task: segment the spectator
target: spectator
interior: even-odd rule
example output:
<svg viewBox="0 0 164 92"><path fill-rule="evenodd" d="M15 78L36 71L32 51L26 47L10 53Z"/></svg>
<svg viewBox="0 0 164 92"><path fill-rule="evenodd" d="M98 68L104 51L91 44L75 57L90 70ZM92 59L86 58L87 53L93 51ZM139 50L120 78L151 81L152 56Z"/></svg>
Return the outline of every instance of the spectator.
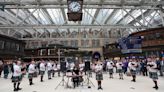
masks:
<svg viewBox="0 0 164 92"><path fill-rule="evenodd" d="M3 63L0 59L0 76L1 78L1 74L3 70Z"/></svg>
<svg viewBox="0 0 164 92"><path fill-rule="evenodd" d="M9 67L6 61L4 64L3 70L4 72L4 78L7 79L8 77L9 71Z"/></svg>

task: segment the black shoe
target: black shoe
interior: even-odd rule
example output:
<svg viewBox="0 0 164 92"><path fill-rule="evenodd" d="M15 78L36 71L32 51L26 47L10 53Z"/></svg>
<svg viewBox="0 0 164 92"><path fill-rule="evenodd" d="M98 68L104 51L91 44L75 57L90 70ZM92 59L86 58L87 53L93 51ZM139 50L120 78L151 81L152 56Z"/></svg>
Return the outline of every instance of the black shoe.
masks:
<svg viewBox="0 0 164 92"><path fill-rule="evenodd" d="M158 90L158 86L154 86L153 89L154 87L157 91Z"/></svg>
<svg viewBox="0 0 164 92"><path fill-rule="evenodd" d="M34 83L30 83L30 85L34 85Z"/></svg>
<svg viewBox="0 0 164 92"><path fill-rule="evenodd" d="M49 81L51 78L48 78Z"/></svg>
<svg viewBox="0 0 164 92"><path fill-rule="evenodd" d="M17 90L22 90L22 88L17 88Z"/></svg>
<svg viewBox="0 0 164 92"><path fill-rule="evenodd" d="M12 91L18 91L16 88Z"/></svg>
<svg viewBox="0 0 164 92"><path fill-rule="evenodd" d="M103 90L103 88L101 86L99 89Z"/></svg>
<svg viewBox="0 0 164 92"><path fill-rule="evenodd" d="M136 80L131 80L132 82L136 82Z"/></svg>

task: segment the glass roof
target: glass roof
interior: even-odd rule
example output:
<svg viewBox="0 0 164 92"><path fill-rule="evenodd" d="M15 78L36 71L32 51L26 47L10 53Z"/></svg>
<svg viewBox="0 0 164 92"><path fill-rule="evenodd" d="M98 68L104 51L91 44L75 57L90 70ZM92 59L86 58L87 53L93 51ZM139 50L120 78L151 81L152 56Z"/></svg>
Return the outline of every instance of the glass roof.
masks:
<svg viewBox="0 0 164 92"><path fill-rule="evenodd" d="M138 3L142 1L140 0L125 0L125 4L128 3L133 5L127 5L129 4L125 5L133 8L109 8L112 7L120 7L119 4L122 0L84 0L84 9L82 10L83 14L82 20L83 21L79 22L68 21L67 13L68 11L66 3L67 3L67 0L42 0L42 6L35 8L22 8L16 9L18 8L5 9L5 11L0 10L0 23L4 24L8 24L1 18L3 18L7 20L9 25L13 24L18 25L30 25L57 25L57 28L53 29L54 28L37 29L33 28L32 30L30 29L24 29L24 34L22 35L26 35L29 33L33 34L36 32L42 33L46 31L50 33L57 32L72 32L76 31L76 32L84 30L89 31L93 31L98 30L96 31L105 30L110 30L114 28L93 28L92 27L92 26L97 25L101 26L104 25L124 25L141 26L141 24L145 26L149 26L153 24L160 25L164 22L160 19L162 19L160 15L161 11L153 9L142 9L134 8L133 4L140 4ZM37 2L34 0L21 0L22 5L23 4L28 4L23 6L23 7L27 6L26 7L30 6L30 4L26 2ZM85 26L82 28L72 28L69 25L80 25L78 26L84 25L91 26L91 28L85 28ZM53 6L55 8L39 8L44 6L47 7ZM129 33L134 31L135 33L136 29L132 28L130 28L131 31ZM154 1L150 0L151 1L148 3L152 4L151 3L155 2L155 0ZM157 0L156 2L162 2L161 0ZM64 27L62 26L64 25L68 25L69 26ZM9 3L12 0L8 0ZM148 0L148 1L146 0L144 1L146 2L150 1ZM34 7L36 5L34 5L30 7ZM152 8L153 6L149 7ZM14 6L15 5L11 6L14 7ZM59 4L62 3L64 4Z"/></svg>

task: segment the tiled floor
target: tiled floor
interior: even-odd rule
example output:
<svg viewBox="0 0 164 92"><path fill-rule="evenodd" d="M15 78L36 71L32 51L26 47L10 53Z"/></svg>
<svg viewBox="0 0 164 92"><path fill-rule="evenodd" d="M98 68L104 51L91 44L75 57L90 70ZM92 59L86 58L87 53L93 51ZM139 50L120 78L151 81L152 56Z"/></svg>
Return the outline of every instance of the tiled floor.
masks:
<svg viewBox="0 0 164 92"><path fill-rule="evenodd" d="M94 87L93 87L90 82L91 89L88 89L87 86L86 80L84 80L84 86L79 86L79 87L74 89L72 88L66 88L66 86L62 86L62 83L56 90L55 88L60 82L62 79L62 77L55 77L50 80L47 79L47 75L45 75L44 82L41 83L39 77L34 79L34 84L33 86L29 86L27 77L26 75L21 84L21 88L23 88L20 92L164 92L164 77L160 77L159 80L159 90L156 90L152 88L154 85L152 81L152 80L147 77L139 76L137 76L137 82L135 83L131 82L131 77L124 76L124 80L119 80L117 74L114 75L114 79L110 79L108 78L108 74L104 74L104 79L102 83L103 90L97 90L97 85L95 80L95 76L93 73L93 78L90 78L90 81L96 86ZM13 92L13 84L12 84L10 79L6 79L0 78L0 92ZM67 79L65 76L65 81L67 81ZM70 87L71 86L71 82L69 82ZM85 77L84 79L86 79Z"/></svg>

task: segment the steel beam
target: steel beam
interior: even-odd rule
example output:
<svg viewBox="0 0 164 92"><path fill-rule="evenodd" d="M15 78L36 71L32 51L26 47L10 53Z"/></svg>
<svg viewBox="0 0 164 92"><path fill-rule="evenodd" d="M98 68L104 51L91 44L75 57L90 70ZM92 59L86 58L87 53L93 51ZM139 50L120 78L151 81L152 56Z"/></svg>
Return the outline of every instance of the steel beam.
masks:
<svg viewBox="0 0 164 92"><path fill-rule="evenodd" d="M48 25L33 25L28 24L24 25L19 25L21 26L15 25L0 25L0 29L42 29L46 28L47 29L54 29L55 28L56 29L60 27L62 29L72 28L72 29L76 28L74 29L83 28L93 28L97 29L104 28L133 28L131 29L136 28L154 28L157 26L150 26L152 27L144 26L139 26L125 25L108 25L110 24L102 25L92 25L94 24L90 25L52 25L54 24Z"/></svg>
<svg viewBox="0 0 164 92"><path fill-rule="evenodd" d="M6 1L2 0L4 1L1 0L0 3L7 5L22 5L20 4L27 5L37 5L38 3L36 0L22 0L21 2L17 2L14 0L4 0ZM43 0L39 2L40 5L58 5L58 0L54 1L56 0ZM101 4L106 5L122 5L122 1L121 3L122 0L108 0L105 2ZM164 5L164 1L159 1L155 0L157 1L152 0L148 0L144 2L143 5L155 5L160 4ZM124 5L139 5L141 4L140 2L142 1L138 0L124 0ZM84 3L83 1L84 5L100 5L100 3L95 1L87 2L89 1L84 1ZM67 5L67 1L65 0L66 1L62 1L61 4L66 5Z"/></svg>
<svg viewBox="0 0 164 92"><path fill-rule="evenodd" d="M62 38L58 37L60 38L22 38L19 40L32 41L47 41L60 40L71 40L84 39L110 39L108 40L113 39L118 39L116 38L112 38L114 37L110 38L102 38L98 37L88 38L76 38L78 37L72 38Z"/></svg>
<svg viewBox="0 0 164 92"><path fill-rule="evenodd" d="M86 9L122 9L123 6L125 10L126 9L159 9L157 10L161 9L158 7L146 6L142 5L136 6L125 6L127 5L121 6L117 6L105 5L103 4L102 6L92 5L87 5L85 6L84 4L83 8ZM39 9L40 8L41 9L60 9L61 8L65 9L68 7L65 5L61 5L63 6L57 5L43 5L38 7L37 5L31 5L25 6L19 5L21 6L12 5L9 5L5 6L5 9Z"/></svg>
<svg viewBox="0 0 164 92"><path fill-rule="evenodd" d="M116 24L121 24L121 23L126 21L124 21L129 15L127 12L123 17L123 19L122 17L119 21L118 20ZM130 14L135 10L130 10L129 12Z"/></svg>

